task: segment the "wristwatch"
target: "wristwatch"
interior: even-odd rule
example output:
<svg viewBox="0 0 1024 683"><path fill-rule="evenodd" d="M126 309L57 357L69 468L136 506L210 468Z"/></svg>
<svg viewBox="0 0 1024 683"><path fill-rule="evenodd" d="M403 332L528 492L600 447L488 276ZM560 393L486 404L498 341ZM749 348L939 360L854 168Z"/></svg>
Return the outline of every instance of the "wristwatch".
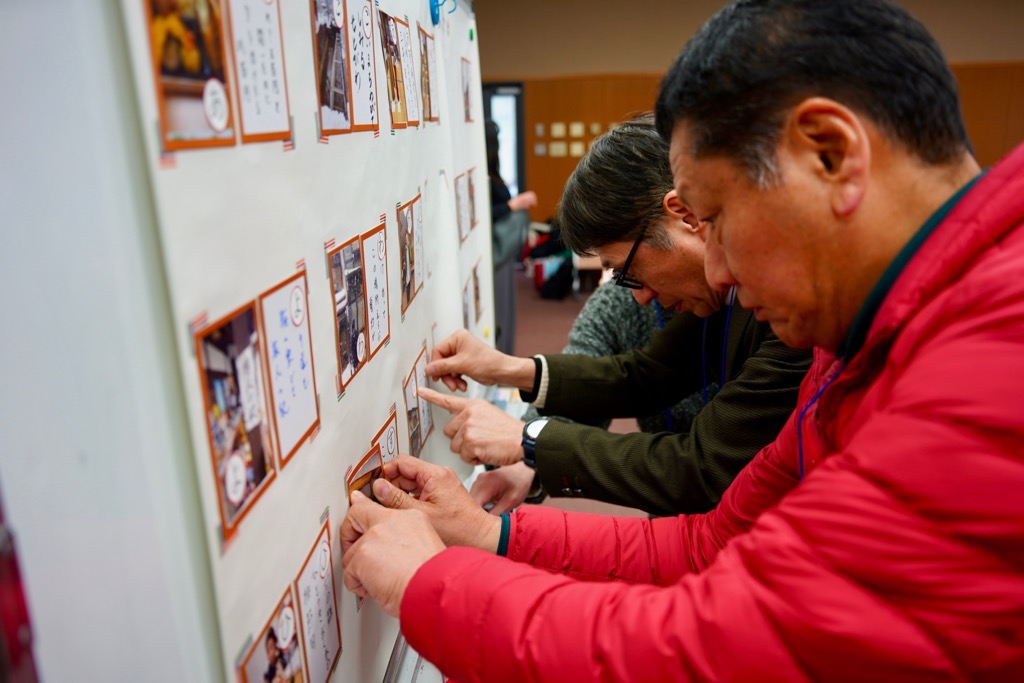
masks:
<svg viewBox="0 0 1024 683"><path fill-rule="evenodd" d="M551 419L549 418L539 418L526 423L523 429L522 446L524 454L523 461L529 468L536 470L536 441L543 429Z"/></svg>

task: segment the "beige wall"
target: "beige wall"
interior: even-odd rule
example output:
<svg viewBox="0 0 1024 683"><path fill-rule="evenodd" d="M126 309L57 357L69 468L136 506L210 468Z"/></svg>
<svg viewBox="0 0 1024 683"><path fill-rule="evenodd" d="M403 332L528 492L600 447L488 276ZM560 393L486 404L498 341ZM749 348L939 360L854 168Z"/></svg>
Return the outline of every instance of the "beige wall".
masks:
<svg viewBox="0 0 1024 683"><path fill-rule="evenodd" d="M475 0L483 80L511 79L515 80L556 75L664 72L688 37L724 3L719 0L648 0L642 3L604 0ZM921 20L938 39L951 63L1024 60L1024 0L902 0L901 4Z"/></svg>

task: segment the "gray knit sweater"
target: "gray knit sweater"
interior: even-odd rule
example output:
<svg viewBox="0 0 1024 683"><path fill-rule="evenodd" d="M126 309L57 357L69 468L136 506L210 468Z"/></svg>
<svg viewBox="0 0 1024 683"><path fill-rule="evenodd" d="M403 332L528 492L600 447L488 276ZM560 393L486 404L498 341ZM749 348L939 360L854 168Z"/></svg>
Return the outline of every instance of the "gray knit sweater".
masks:
<svg viewBox="0 0 1024 683"><path fill-rule="evenodd" d="M577 354L598 357L614 355L647 346L652 336L660 329L657 310L654 304L643 306L637 303L629 289L607 282L596 289L584 306L572 327L563 354ZM682 400L671 408L671 425L668 424L666 410L637 419L640 429L648 433L670 432L684 433L689 431L693 419L703 406L702 396L699 392ZM531 405L523 416L525 422L541 416ZM661 313L663 323L667 324L675 314L664 309ZM606 419L590 423L606 429L612 420ZM708 387L712 395L717 389L717 384Z"/></svg>

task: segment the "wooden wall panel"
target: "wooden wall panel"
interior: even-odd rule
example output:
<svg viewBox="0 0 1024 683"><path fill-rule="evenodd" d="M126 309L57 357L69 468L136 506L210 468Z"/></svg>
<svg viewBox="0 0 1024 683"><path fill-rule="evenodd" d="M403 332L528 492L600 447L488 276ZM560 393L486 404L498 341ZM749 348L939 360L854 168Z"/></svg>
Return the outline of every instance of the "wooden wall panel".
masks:
<svg viewBox="0 0 1024 683"><path fill-rule="evenodd" d="M535 154L538 143L550 149L552 123L563 123L568 128L572 122L583 122L585 130L583 138L566 137L559 140L568 145L576 139L588 145L595 136L591 131L592 124L599 124L601 131L606 131L609 125L653 108L660 84L661 74L611 74L601 75L546 77L523 80L524 96L526 169L528 188L538 193L538 205L531 213L534 220L545 221L553 215L564 184L580 159L569 155L558 157ZM990 166L1024 140L1024 62L954 64L952 68L959 84L965 121L980 164ZM544 136L537 136L536 124L543 124Z"/></svg>

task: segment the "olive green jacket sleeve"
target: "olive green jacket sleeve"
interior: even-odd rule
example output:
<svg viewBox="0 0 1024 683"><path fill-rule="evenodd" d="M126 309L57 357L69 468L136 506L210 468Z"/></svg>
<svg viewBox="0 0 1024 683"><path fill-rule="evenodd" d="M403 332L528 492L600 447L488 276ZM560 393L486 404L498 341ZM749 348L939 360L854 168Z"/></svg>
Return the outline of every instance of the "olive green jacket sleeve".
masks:
<svg viewBox="0 0 1024 683"><path fill-rule="evenodd" d="M551 495L585 497L637 508L658 515L704 512L714 507L731 481L762 447L773 441L795 406L798 388L811 362L811 352L790 349L748 314L737 317L729 334L727 381L694 420L690 432L682 434L611 434L593 427L555 421L549 422L536 441L537 472L544 489ZM608 359L578 359L567 365L563 356L549 371L556 391L550 389L544 412L549 414L586 413L586 409L605 411L614 403L619 414L647 395L669 391L657 385L664 382L653 367L672 367L672 378L688 370L699 375L699 363L670 363L653 344L643 351L622 355L611 361L604 385L597 381L597 371L579 373L590 388L583 389L577 376L562 375L559 382L553 382L560 373L576 373L576 366L607 363Z"/></svg>

